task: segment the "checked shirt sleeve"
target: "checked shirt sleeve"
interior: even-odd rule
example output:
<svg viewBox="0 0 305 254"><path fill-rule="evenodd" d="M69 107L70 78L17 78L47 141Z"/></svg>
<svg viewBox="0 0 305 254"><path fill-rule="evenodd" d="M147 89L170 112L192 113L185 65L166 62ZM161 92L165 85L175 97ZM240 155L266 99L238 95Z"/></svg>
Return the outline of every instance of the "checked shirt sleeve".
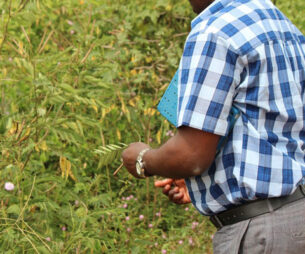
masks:
<svg viewBox="0 0 305 254"><path fill-rule="evenodd" d="M232 105L236 86L239 81L240 75L240 68L237 68L238 54L232 48L225 39L221 38L214 34L209 34L199 33L199 34L188 37L180 63L179 69L178 104L177 127L184 126L188 126L205 131L223 136L226 136L229 128L228 116Z"/></svg>

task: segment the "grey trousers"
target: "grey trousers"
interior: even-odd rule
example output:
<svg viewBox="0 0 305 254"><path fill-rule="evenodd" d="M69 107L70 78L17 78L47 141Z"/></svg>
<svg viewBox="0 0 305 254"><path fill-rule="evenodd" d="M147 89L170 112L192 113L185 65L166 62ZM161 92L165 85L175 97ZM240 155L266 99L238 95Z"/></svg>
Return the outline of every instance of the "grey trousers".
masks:
<svg viewBox="0 0 305 254"><path fill-rule="evenodd" d="M279 209L266 214L261 215L254 218L237 223L232 225L226 226L217 231L213 239L213 250L214 254L295 254L305 254L305 198L286 205Z"/></svg>

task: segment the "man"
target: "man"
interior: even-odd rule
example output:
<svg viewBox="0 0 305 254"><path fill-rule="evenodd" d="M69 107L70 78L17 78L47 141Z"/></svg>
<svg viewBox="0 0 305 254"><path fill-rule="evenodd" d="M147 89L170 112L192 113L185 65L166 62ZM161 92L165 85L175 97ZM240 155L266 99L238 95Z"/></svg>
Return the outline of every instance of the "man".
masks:
<svg viewBox="0 0 305 254"><path fill-rule="evenodd" d="M305 162L305 108L305 38L295 26L268 0L190 0L193 10L199 14L192 22L192 29L186 41L179 68L178 97L177 134L156 150L143 143L132 143L122 154L124 165L133 176L140 178L155 175L169 178L162 181L156 181L155 186L163 188L163 193L167 195L171 201L180 204L191 202L203 215L208 215L218 230L213 239L214 253L305 253L305 201L304 196ZM232 104L242 112L231 133L228 133L228 117ZM227 136L228 140L216 157L216 149L220 136Z"/></svg>

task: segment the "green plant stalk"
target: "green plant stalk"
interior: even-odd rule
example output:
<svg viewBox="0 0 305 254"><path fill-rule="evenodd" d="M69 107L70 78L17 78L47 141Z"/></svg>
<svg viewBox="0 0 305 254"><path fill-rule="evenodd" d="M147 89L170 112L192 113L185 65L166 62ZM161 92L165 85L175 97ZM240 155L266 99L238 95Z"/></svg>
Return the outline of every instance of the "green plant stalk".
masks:
<svg viewBox="0 0 305 254"><path fill-rule="evenodd" d="M15 224L16 226L19 230L25 237L29 242L32 246L35 251L35 252L39 254L39 250L38 252L37 248L30 238L27 234L25 234L24 230L17 225L19 224Z"/></svg>
<svg viewBox="0 0 305 254"><path fill-rule="evenodd" d="M4 27L4 33L2 41L0 47L0 55L4 44L4 43L6 40L8 32L8 29L9 23L11 19L11 12L12 0L9 1L8 14L8 19Z"/></svg>
<svg viewBox="0 0 305 254"><path fill-rule="evenodd" d="M111 183L110 172L109 167L110 166L106 165L106 172L107 176L108 190L111 195L111 202L112 200L112 192Z"/></svg>

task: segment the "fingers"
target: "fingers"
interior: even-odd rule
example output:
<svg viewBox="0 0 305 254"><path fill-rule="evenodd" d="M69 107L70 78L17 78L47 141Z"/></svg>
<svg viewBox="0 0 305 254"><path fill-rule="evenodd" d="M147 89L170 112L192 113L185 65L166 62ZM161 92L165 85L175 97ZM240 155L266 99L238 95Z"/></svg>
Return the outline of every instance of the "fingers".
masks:
<svg viewBox="0 0 305 254"><path fill-rule="evenodd" d="M171 185L165 185L162 190L163 194L168 195L169 192L171 188Z"/></svg>
<svg viewBox="0 0 305 254"><path fill-rule="evenodd" d="M184 194L180 192L179 193L174 195L173 198L173 202L178 204L182 204L183 202L183 200Z"/></svg>
<svg viewBox="0 0 305 254"><path fill-rule="evenodd" d="M171 201L175 203L180 204L184 196L184 193L177 187L176 187L172 189L168 192L168 196Z"/></svg>
<svg viewBox="0 0 305 254"><path fill-rule="evenodd" d="M155 181L154 185L156 186L154 187L161 187L161 188L166 186L167 185L171 185L174 181L173 179L167 178L168 179L160 180Z"/></svg>
<svg viewBox="0 0 305 254"><path fill-rule="evenodd" d="M173 202L178 204L180 203L182 198L183 198L183 194L178 187L176 187L172 188L172 186L168 184L164 186L162 190L163 194L164 194Z"/></svg>
<svg viewBox="0 0 305 254"><path fill-rule="evenodd" d="M189 203L189 199L187 193L186 195L185 187L186 189L185 183L183 179L176 180L172 179L163 179L165 180L161 180L155 181L155 187L157 187L162 188L162 192L167 196L168 196L169 200L177 204L184 204Z"/></svg>

